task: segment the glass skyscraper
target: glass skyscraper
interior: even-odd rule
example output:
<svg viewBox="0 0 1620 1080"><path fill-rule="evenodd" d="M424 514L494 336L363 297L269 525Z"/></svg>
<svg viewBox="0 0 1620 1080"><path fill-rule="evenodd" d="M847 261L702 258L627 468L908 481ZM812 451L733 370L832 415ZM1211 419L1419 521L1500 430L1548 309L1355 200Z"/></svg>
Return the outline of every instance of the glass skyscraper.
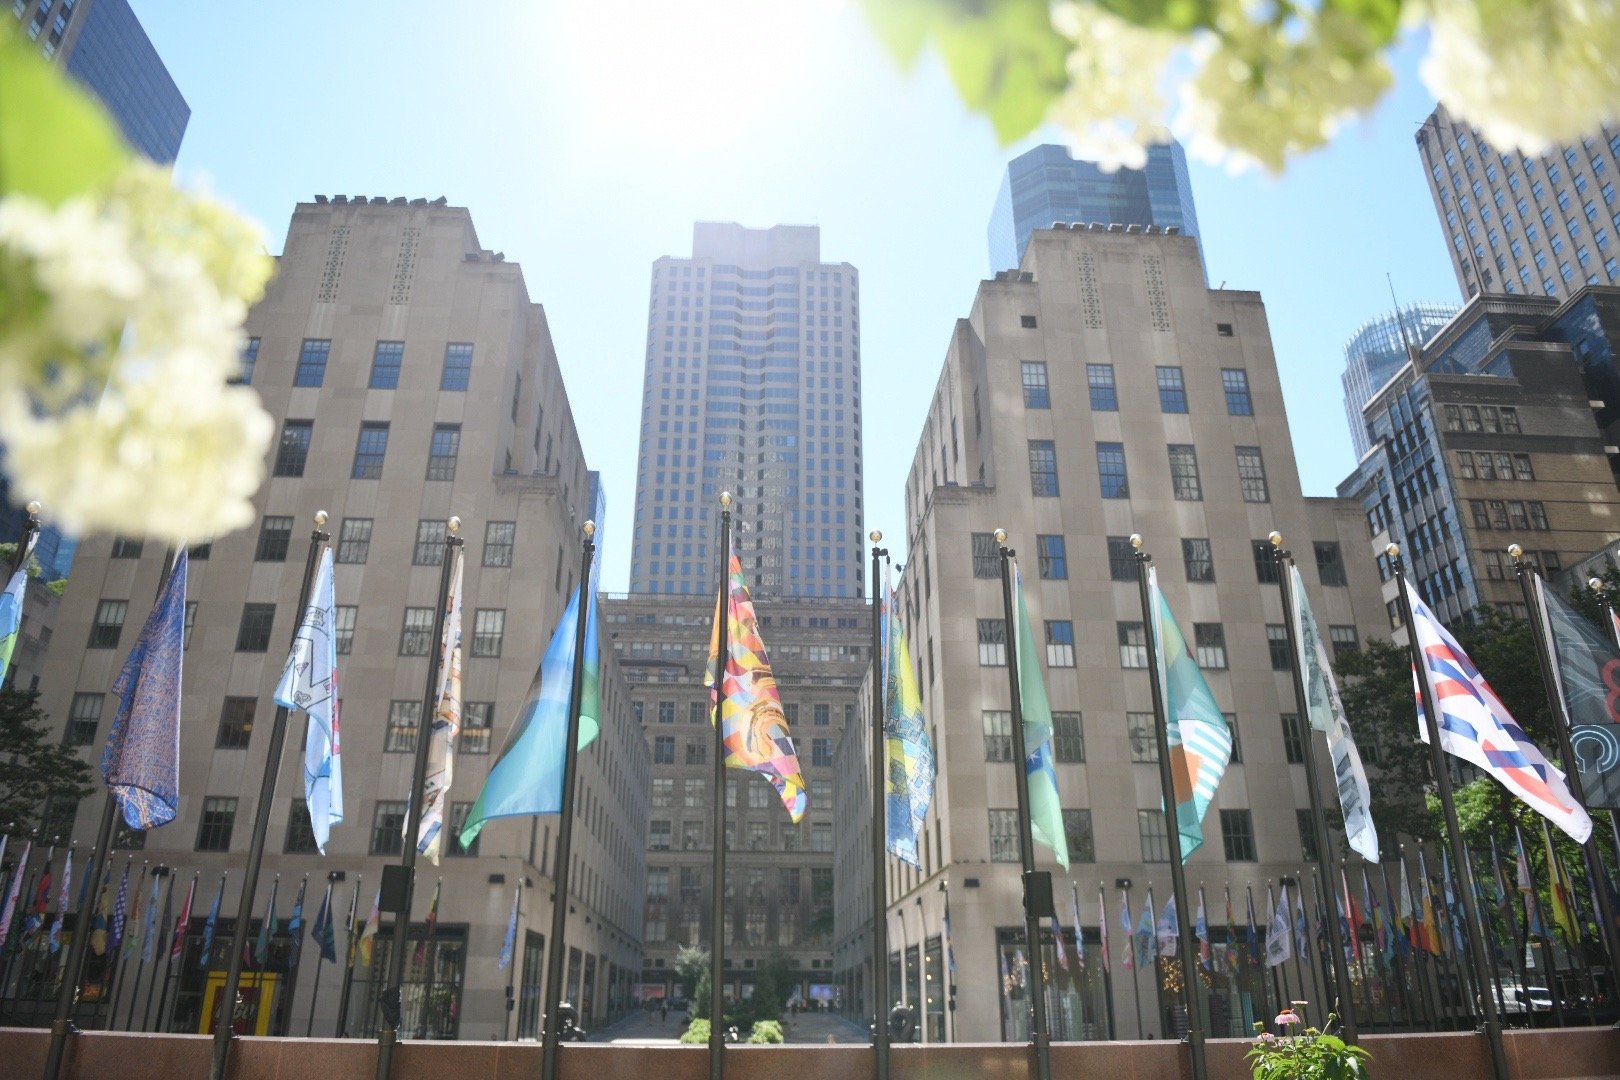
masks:
<svg viewBox="0 0 1620 1080"><path fill-rule="evenodd" d="M1093 162L1074 159L1063 145L1043 144L1011 160L1004 175L987 231L991 273L1017 269L1034 230L1051 227L1054 222L1172 227L1194 238L1200 235L1183 147L1176 141L1149 147L1144 169L1121 168L1109 174Z"/></svg>
<svg viewBox="0 0 1620 1080"><path fill-rule="evenodd" d="M862 596L863 521L858 274L852 265L821 262L818 227L781 225L755 230L730 223L698 223L691 258L661 257L653 267L641 416L630 591L700 595L716 589L718 497L723 490L733 494L734 546L754 591L776 596L853 597Z"/></svg>
<svg viewBox="0 0 1620 1080"><path fill-rule="evenodd" d="M1427 302L1418 302L1384 313L1364 323L1344 346L1345 370L1341 376L1346 413L1357 458L1365 456L1371 445L1361 410L1408 360L1408 347L1420 348L1456 315L1458 305Z"/></svg>

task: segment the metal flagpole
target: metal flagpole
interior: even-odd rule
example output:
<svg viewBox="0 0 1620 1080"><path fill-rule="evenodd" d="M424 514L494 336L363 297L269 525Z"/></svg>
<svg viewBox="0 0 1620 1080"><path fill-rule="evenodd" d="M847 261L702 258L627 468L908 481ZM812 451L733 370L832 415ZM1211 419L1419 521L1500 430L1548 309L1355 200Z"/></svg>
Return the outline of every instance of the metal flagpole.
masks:
<svg viewBox="0 0 1620 1080"><path fill-rule="evenodd" d="M153 929L153 970L148 980L147 991L142 1016L142 1032L148 1031L151 1020L151 1011L156 997L159 968L167 964L168 956L167 938L170 933L170 917L172 913L172 901L176 878L174 868L160 865L154 869L154 875L168 876L169 880L162 911ZM132 1030L134 1003L132 999L130 1020L125 1030ZM143 967L146 945L143 941Z"/></svg>
<svg viewBox="0 0 1620 1080"><path fill-rule="evenodd" d="M352 994L353 975L357 952L355 921L357 910L358 899L362 891L363 875L357 874L346 927L346 948L344 974L340 990L340 998L333 1037L340 1038L346 1037L346 1026Z"/></svg>
<svg viewBox="0 0 1620 1080"><path fill-rule="evenodd" d="M116 1016L126 981L126 957L121 937L117 956L112 959L115 965L114 974L108 998L109 1002L105 1030L114 1030L116 1026ZM147 860L143 860L143 866L134 895L138 901L143 889L147 875ZM124 937L128 937L129 929L126 907ZM126 871L132 860L132 855L126 865Z"/></svg>
<svg viewBox="0 0 1620 1080"><path fill-rule="evenodd" d="M1316 841L1316 864L1323 889L1330 889L1337 869L1327 822L1318 774L1314 759L1315 747L1309 712L1309 701L1301 668L1300 629L1296 624L1292 579L1294 560L1291 552L1283 547L1283 535L1274 530L1269 536L1277 569L1300 735L1311 815ZM1338 1011L1343 1039L1353 1044L1357 1039L1357 1018L1345 953L1345 942L1337 919L1329 918L1327 930L1331 954L1329 962L1339 1003Z"/></svg>
<svg viewBox="0 0 1620 1080"><path fill-rule="evenodd" d="M177 916L168 936L167 948L162 958L163 974L161 990L157 1004L157 1015L154 1022L158 1031L168 1031L169 1024L166 1018L170 985L175 977L177 960L174 950L179 949L178 963L183 966L185 959L185 938L189 931L190 908L187 904L185 923ZM200 877L200 871L194 873L190 896L194 896L195 887Z"/></svg>
<svg viewBox="0 0 1620 1080"><path fill-rule="evenodd" d="M394 1048L399 1040L402 1021L402 989L422 813L422 805L433 719L438 705L440 668L444 655L443 640L449 591L455 552L465 543L459 534L461 519L453 515L448 520L440 581L430 643L431 648L421 713L416 734L415 759L402 855L404 893L399 910L395 912L387 984L378 998L383 1020L378 1033L377 1080L389 1080Z"/></svg>
<svg viewBox="0 0 1620 1080"><path fill-rule="evenodd" d="M905 923L905 910L903 905L896 910L895 914L899 928L899 962L900 984L899 1005L909 1006L909 977L907 969L907 955L909 944ZM879 1022L886 1023L886 1019L880 1015ZM885 922L888 914L884 912Z"/></svg>
<svg viewBox="0 0 1620 1080"><path fill-rule="evenodd" d="M712 845L710 933L712 942L711 958L710 1033L708 1042L711 1080L722 1080L724 1068L723 1042L724 1016L725 846L725 753L723 723L723 709L725 698L725 678L729 665L731 498L729 491L720 494L720 584L716 618L717 649L712 720L714 728L711 801L714 808L714 825Z"/></svg>
<svg viewBox="0 0 1620 1080"><path fill-rule="evenodd" d="M306 1028L306 1038L312 1037L313 1023L320 986L322 967L325 961L324 950L324 940L318 943L316 964L312 981L312 990ZM329 877L323 905L327 915L327 924L330 928L335 913L332 908L332 902L334 886L332 881Z"/></svg>
<svg viewBox="0 0 1620 1080"><path fill-rule="evenodd" d="M1420 674L1418 681L1429 745L1431 764L1447 825L1447 837L1454 864L1466 866L1466 857L1452 794L1451 779L1442 747L1435 701L1427 672L1427 664L1419 646L1399 546L1392 543L1385 549L1394 571L1399 609L1408 637L1408 643L1414 665ZM1489 993L1482 996L1484 1018L1483 1032L1489 1045L1494 1076L1499 1080L1507 1080L1509 1073L1498 1013ZM1480 976L1486 967L1479 927L1480 920L1474 895L1468 888L1461 899L1464 906L1464 931L1476 976Z"/></svg>
<svg viewBox="0 0 1620 1080"><path fill-rule="evenodd" d="M520 958L517 953L516 929L514 924L513 935L513 957L508 961L503 1010L502 1041L507 1041L510 1036L510 1027L514 1005L514 982ZM522 916L521 894L526 881L520 873L516 888L517 892L516 901L517 915L520 920Z"/></svg>
<svg viewBox="0 0 1620 1080"><path fill-rule="evenodd" d="M1008 673L1020 850L1023 877L1025 928L1031 973L1032 1041L1034 1045L1038 1080L1050 1080L1050 1036L1046 1005L1046 975L1038 912L1032 903L1039 879L1035 862L1027 772L1027 751L1023 729L1017 614L1015 610L1012 588L1012 569L1015 552L1006 546L1008 535L1003 529L995 529L994 538L999 550L1005 618L1005 644ZM1049 900L1051 891L1048 879L1044 892Z"/></svg>
<svg viewBox="0 0 1620 1080"><path fill-rule="evenodd" d="M1595 576L1588 580L1588 587L1598 594L1602 599L1605 614L1608 618L1608 623L1617 645L1620 646L1620 619L1616 618L1613 603L1603 581ZM1620 873L1620 810L1610 809L1608 813L1614 845L1617 873Z"/></svg>
<svg viewBox="0 0 1620 1080"><path fill-rule="evenodd" d="M942 935L946 961L946 996L947 1042L954 1042L956 1024L954 1020L956 989L955 979L954 948L951 931L949 879L940 881L940 890L943 894L943 912Z"/></svg>
<svg viewBox="0 0 1620 1080"><path fill-rule="evenodd" d="M1102 882L1099 882L1099 929L1108 1039L1112 1041L1116 1038L1114 1004L1112 989L1111 968L1112 958L1107 956L1106 922L1107 918L1105 894ZM1076 910L1079 904L1076 897ZM1077 886L1071 886L1077 890Z"/></svg>
<svg viewBox="0 0 1620 1080"><path fill-rule="evenodd" d="M1136 924L1133 922L1131 931L1126 934L1126 949L1132 953L1132 980L1138 1040L1144 1038L1145 1034L1142 1021L1140 975L1140 965L1136 961L1134 936ZM1130 888L1128 884L1123 890L1125 897L1127 913L1130 906Z"/></svg>
<svg viewBox="0 0 1620 1080"><path fill-rule="evenodd" d="M1179 926L1178 945L1183 973L1183 991L1188 1021L1188 1038L1193 1080L1206 1080L1208 1074L1205 1056L1205 1037L1195 961L1190 947L1193 937L1177 815L1174 779L1168 741L1166 706L1160 679L1159 644L1153 631L1155 621L1148 581L1151 556L1142 550L1143 538L1133 533L1130 540L1137 562L1139 592L1144 621L1144 633L1155 722L1155 730L1173 890Z"/></svg>
<svg viewBox="0 0 1620 1080"><path fill-rule="evenodd" d="M871 544L872 634L873 677L870 770L870 782L872 790L871 835L873 928L872 943L873 971L873 1045L875 1056L875 1080L888 1080L890 1061L890 1034L887 1015L889 1006L886 856L886 788L885 687L882 627L883 607L890 599L884 596L879 572L881 559L888 555L887 550L878 546L884 536L875 530L870 533Z"/></svg>
<svg viewBox="0 0 1620 1080"><path fill-rule="evenodd" d="M273 719L237 914L228 952L229 959L224 983L216 1004L215 1028L209 1077L213 1080L224 1080L231 1041L235 1038L233 1015L242 973L242 955L262 864L270 816L281 765L289 715L288 707L277 704ZM315 527L311 534L304 571L298 596L289 647L295 644L302 629L313 580L322 547L331 537L323 530L329 515L322 509L314 515Z"/></svg>

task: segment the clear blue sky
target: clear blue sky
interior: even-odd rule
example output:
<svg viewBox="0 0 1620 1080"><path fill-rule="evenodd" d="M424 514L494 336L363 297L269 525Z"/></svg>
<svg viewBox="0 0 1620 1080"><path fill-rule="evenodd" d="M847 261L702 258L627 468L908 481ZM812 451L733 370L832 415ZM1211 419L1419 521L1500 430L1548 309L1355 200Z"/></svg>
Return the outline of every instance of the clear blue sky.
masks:
<svg viewBox="0 0 1620 1080"><path fill-rule="evenodd" d="M289 0L258 4L134 0L134 7L193 110L178 168L258 219L278 253L294 203L321 194L445 197L470 209L483 244L521 262L532 298L545 305L590 466L602 471L609 501L602 584L625 589L650 263L659 256L689 254L694 220L820 224L824 259L856 265L862 280L867 525L903 537L903 484L954 320L966 315L987 265L985 228L1005 161L1026 146L1000 147L987 122L968 113L932 57L902 73L870 34L859 12L832 0L657 0L351 4ZM1342 343L1366 319L1390 307L1386 270L1403 301L1459 297L1411 135L1433 106L1415 75L1415 49L1400 56L1397 89L1369 122L1342 131L1332 148L1296 162L1281 181L1193 164L1192 179L1211 283L1261 291L1266 302L1306 493L1327 495L1354 464L1341 398Z"/></svg>

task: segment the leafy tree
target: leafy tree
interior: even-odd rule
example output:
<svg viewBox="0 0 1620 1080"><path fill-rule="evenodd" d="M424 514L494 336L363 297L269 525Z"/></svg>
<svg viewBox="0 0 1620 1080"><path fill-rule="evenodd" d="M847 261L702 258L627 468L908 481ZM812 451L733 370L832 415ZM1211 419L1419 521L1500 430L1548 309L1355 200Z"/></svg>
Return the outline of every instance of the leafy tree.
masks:
<svg viewBox="0 0 1620 1080"><path fill-rule="evenodd" d="M0 543L0 571L9 572L15 562L17 554L17 543ZM36 556L30 556L28 570L28 575L31 580L38 580L43 576L44 568ZM45 583L45 587L59 597L65 594L67 578L58 578Z"/></svg>
<svg viewBox="0 0 1620 1080"><path fill-rule="evenodd" d="M1368 639L1360 650L1340 656L1334 664L1346 712L1367 763L1372 814L1386 852L1394 850L1398 832L1413 836L1432 835L1431 817L1422 796L1430 781L1427 747L1417 738L1410 658L1406 648L1381 639ZM1368 751L1376 748L1376 762Z"/></svg>
<svg viewBox="0 0 1620 1080"><path fill-rule="evenodd" d="M91 792L89 767L73 752L50 738L50 724L38 706L38 692L9 689L0 691L0 827L13 834L31 832L43 826L47 802L53 798L73 800L81 799Z"/></svg>
<svg viewBox="0 0 1620 1080"><path fill-rule="evenodd" d="M688 1000L692 1000L699 984L708 971L710 962L709 953L699 946L687 945L680 948L675 959L674 966L679 987Z"/></svg>

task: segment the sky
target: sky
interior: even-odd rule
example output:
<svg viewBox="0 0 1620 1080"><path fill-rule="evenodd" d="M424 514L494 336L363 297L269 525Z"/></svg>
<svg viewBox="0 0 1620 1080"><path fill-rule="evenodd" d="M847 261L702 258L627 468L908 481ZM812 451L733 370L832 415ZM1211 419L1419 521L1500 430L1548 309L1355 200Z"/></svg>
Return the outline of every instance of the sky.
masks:
<svg viewBox="0 0 1620 1080"><path fill-rule="evenodd" d="M639 400L651 265L660 255L689 256L694 221L820 225L823 261L852 263L861 275L867 518L902 561L904 483L955 319L966 316L988 264L985 230L1006 161L1036 143L1062 140L1054 129L1003 147L986 120L967 111L932 54L902 71L870 32L859 10L838 0L487 0L477 5L279 1L270 5L134 0L132 5L193 111L177 166L181 183L206 187L262 223L270 252L279 254L294 205L320 195L441 197L470 210L482 244L521 263L531 298L544 305L589 466L602 472L608 503L601 557L604 589L627 588ZM1327 496L1355 464L1342 403L1343 344L1363 322L1391 308L1389 273L1400 302L1461 299L1412 136L1434 105L1415 72L1422 48L1409 42L1396 56L1397 86L1372 116L1339 132L1331 147L1295 161L1282 178L1189 162L1210 284L1259 291L1265 299L1305 494Z"/></svg>

